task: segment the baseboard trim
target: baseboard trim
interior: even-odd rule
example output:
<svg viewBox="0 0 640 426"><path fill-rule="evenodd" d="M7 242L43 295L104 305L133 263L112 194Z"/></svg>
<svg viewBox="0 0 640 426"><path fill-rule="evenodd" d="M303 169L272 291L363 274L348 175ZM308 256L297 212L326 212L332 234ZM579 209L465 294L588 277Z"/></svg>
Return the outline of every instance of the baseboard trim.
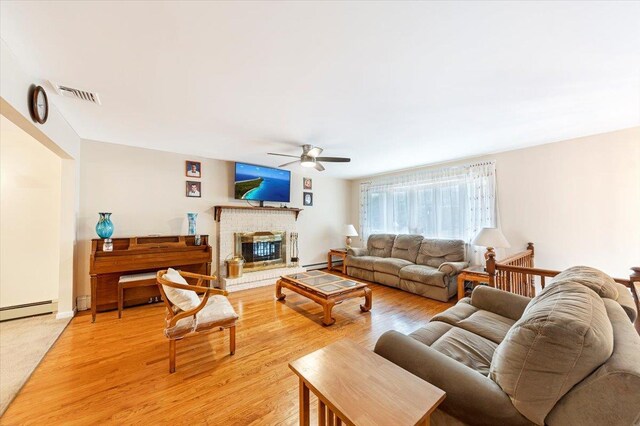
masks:
<svg viewBox="0 0 640 426"><path fill-rule="evenodd" d="M76 309L75 309L71 311L58 312L56 315L56 319L63 319L70 318L74 317L76 313Z"/></svg>
<svg viewBox="0 0 640 426"><path fill-rule="evenodd" d="M301 265L308 270L324 269L327 268L327 262L322 262L320 263L311 264L305 265Z"/></svg>
<svg viewBox="0 0 640 426"><path fill-rule="evenodd" d="M22 318L40 315L49 314L57 311L58 305L58 301L53 301L49 301L37 302L28 304L18 305L0 308L0 322L5 321Z"/></svg>

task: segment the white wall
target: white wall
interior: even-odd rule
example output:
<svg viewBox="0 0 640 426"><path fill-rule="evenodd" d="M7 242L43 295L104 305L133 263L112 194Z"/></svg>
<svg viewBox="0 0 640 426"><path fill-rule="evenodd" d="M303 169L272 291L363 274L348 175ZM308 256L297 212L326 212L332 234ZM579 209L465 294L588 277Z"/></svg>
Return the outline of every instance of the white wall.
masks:
<svg viewBox="0 0 640 426"><path fill-rule="evenodd" d="M199 233L210 235L215 258L215 226L212 209L215 205L248 204L233 199L234 163L166 152L92 141L83 141L81 148L80 187L80 211L78 235L78 246L79 254L77 295L90 294L89 269L90 239L96 238L95 225L98 219L98 212L111 211L115 229L114 237L154 234L187 234L186 212L198 212L197 228ZM291 201L288 206L305 208L298 218L299 245L302 265L326 262L326 253L329 248L343 245L342 228L349 213L349 182L345 180L323 177L315 170L306 175L313 178L314 207L302 207L302 175L292 172ZM185 177L185 160L202 161L202 198L186 198L185 193L185 181L194 179Z"/></svg>
<svg viewBox="0 0 640 426"><path fill-rule="evenodd" d="M72 316L75 305L74 288L75 283L74 274L76 254L75 250L77 214L79 203L79 194L77 190L79 167L80 138L55 106L55 98L49 90L49 114L47 122L42 125L34 123L30 118L29 109L29 90L35 84L45 84L42 76L34 75L23 68L16 57L2 40L0 40L0 112L7 118L64 161L62 161L60 219L59 227L60 233L60 243L57 251L48 253L49 257L56 258L59 263L58 304L58 316Z"/></svg>
<svg viewBox="0 0 640 426"><path fill-rule="evenodd" d="M59 263L58 253L60 244L61 162L58 156L50 151L3 116L0 116L0 165L1 175L0 206L0 307L5 307L51 300L58 301Z"/></svg>
<svg viewBox="0 0 640 426"><path fill-rule="evenodd" d="M518 251L525 247L527 241L534 241L536 248L536 265L542 268L560 269L579 264L592 266L618 277L628 277L630 266L640 266L640 126L629 129L596 135L433 166L435 168L490 159L496 160L499 219L501 228L512 246L509 253ZM351 181L351 221L359 223L359 184L367 178Z"/></svg>

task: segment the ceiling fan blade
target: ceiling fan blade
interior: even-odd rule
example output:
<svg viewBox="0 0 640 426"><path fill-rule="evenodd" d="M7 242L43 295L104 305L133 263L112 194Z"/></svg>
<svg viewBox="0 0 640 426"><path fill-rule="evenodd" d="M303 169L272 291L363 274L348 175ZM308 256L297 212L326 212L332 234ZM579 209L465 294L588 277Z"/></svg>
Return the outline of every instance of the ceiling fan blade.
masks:
<svg viewBox="0 0 640 426"><path fill-rule="evenodd" d="M331 162L350 162L351 160L350 158L340 157L316 157L317 162L318 161Z"/></svg>
<svg viewBox="0 0 640 426"><path fill-rule="evenodd" d="M305 154L308 155L312 157L316 157L320 155L322 153L323 149L318 147L313 147Z"/></svg>
<svg viewBox="0 0 640 426"><path fill-rule="evenodd" d="M299 156L295 155L282 154L276 153L266 153L269 155L282 156L294 158L299 158Z"/></svg>
<svg viewBox="0 0 640 426"><path fill-rule="evenodd" d="M316 162L314 168L319 171L324 171L325 169L320 163Z"/></svg>
<svg viewBox="0 0 640 426"><path fill-rule="evenodd" d="M301 162L299 161L301 160L297 160L295 161L290 162L277 166L279 167L283 167L293 164Z"/></svg>

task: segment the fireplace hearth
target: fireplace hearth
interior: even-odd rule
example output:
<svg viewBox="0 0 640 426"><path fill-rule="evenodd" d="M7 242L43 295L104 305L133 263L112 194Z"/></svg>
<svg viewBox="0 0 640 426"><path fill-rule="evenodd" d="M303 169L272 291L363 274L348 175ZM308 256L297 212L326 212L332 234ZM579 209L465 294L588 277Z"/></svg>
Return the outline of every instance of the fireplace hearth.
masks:
<svg viewBox="0 0 640 426"><path fill-rule="evenodd" d="M243 257L245 261L244 268L245 271L253 271L285 267L287 263L286 238L286 232L274 231L263 231L259 232L249 232L235 233L235 255Z"/></svg>

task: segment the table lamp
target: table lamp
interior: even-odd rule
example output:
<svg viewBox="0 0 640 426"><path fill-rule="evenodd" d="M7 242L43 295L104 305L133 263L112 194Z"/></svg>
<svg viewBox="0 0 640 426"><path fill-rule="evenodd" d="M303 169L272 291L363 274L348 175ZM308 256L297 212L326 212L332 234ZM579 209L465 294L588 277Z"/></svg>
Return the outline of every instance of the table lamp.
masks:
<svg viewBox="0 0 640 426"><path fill-rule="evenodd" d="M343 235L347 236L346 237L346 247L347 249L351 248L351 245L352 241L351 237L358 236L358 234L353 224L349 224L344 226L344 230Z"/></svg>
<svg viewBox="0 0 640 426"><path fill-rule="evenodd" d="M490 253L494 253L495 255L494 248L510 248L510 244L502 233L498 228L486 227L481 229L481 230L472 242L473 245L486 247L487 251L484 256L485 258L485 263L488 259Z"/></svg>

